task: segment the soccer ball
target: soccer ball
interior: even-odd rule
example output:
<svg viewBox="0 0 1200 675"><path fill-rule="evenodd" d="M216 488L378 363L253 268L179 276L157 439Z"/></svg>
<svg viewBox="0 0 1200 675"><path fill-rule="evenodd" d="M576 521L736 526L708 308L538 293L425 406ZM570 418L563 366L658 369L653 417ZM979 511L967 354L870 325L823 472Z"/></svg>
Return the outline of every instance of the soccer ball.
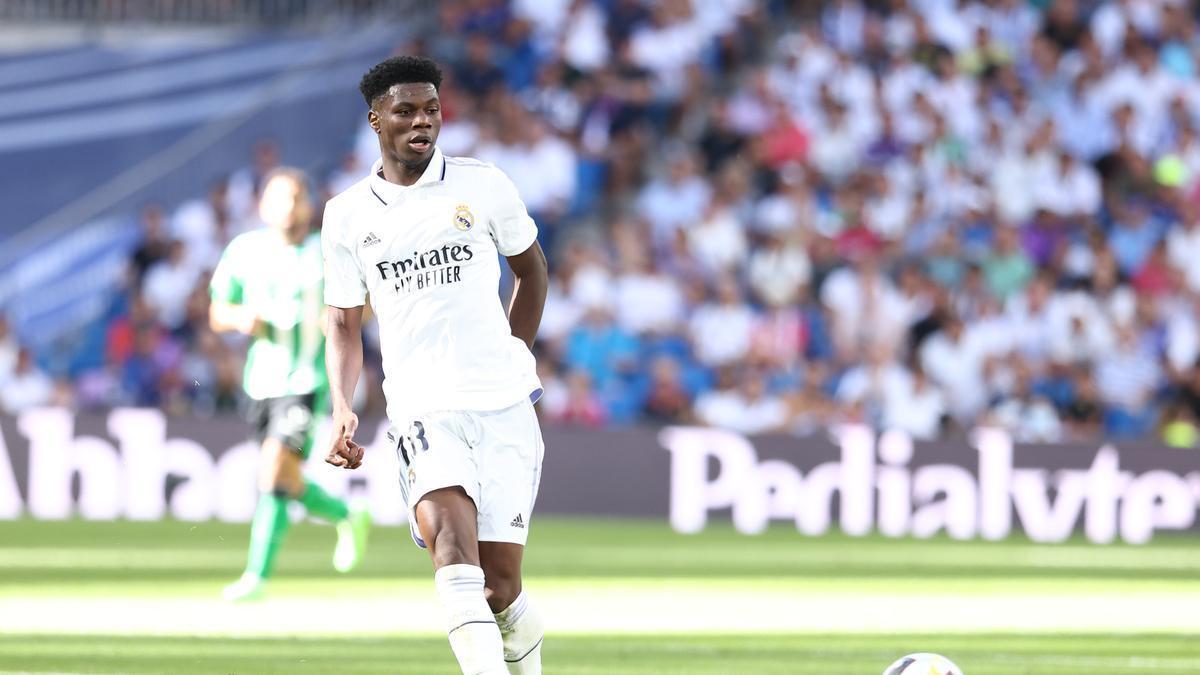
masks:
<svg viewBox="0 0 1200 675"><path fill-rule="evenodd" d="M894 662L884 671L883 675L963 675L962 670L955 664L944 656L930 653L914 653L903 657Z"/></svg>

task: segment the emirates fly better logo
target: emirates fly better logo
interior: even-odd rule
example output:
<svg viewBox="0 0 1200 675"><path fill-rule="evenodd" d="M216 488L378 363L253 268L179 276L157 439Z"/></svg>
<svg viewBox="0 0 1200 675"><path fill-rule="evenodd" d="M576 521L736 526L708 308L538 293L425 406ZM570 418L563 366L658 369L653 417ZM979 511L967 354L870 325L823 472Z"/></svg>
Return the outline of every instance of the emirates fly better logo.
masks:
<svg viewBox="0 0 1200 675"><path fill-rule="evenodd" d="M433 287L445 285L461 281L461 263L469 261L473 258L474 254L469 243L449 244L423 252L415 251L411 256L395 261L382 260L375 265L382 280L391 281L397 294L407 294Z"/></svg>

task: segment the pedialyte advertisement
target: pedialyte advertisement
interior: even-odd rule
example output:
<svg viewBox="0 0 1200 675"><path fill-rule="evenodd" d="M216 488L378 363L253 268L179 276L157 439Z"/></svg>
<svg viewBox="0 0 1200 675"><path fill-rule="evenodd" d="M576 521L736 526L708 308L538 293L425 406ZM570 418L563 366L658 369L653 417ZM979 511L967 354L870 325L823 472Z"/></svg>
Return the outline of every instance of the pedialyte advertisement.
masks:
<svg viewBox="0 0 1200 675"><path fill-rule="evenodd" d="M722 520L748 536L785 522L807 537L838 530L850 535L1000 539L1019 534L1038 542L1060 542L1078 533L1095 543L1145 543L1158 533L1196 530L1200 500L1200 452L1114 443L1047 445L1018 444L1003 430L981 428L962 439L917 443L901 432L846 426L812 437L772 436L750 438L716 428L682 427L594 430L544 427L546 450L536 514L660 518L682 533L695 533ZM173 418L156 409L116 409L101 415L38 408L14 417L0 417L0 518L158 519L248 521L254 512L257 448L247 437L247 425L236 419ZM310 475L330 490L367 504L380 524L402 524L407 516L400 495L396 449L386 438L387 421L363 421L357 439L369 447L362 469L347 472L322 463L325 429L309 464Z"/></svg>

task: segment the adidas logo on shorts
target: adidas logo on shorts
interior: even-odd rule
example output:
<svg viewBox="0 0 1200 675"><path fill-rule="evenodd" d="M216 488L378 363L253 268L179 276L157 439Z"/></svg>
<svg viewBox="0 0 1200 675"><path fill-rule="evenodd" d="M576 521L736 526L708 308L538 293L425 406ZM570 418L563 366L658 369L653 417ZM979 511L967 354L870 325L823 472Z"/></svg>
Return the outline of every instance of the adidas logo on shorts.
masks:
<svg viewBox="0 0 1200 675"><path fill-rule="evenodd" d="M525 527L521 514L517 514L517 516L511 521L510 525L513 527L524 529Z"/></svg>

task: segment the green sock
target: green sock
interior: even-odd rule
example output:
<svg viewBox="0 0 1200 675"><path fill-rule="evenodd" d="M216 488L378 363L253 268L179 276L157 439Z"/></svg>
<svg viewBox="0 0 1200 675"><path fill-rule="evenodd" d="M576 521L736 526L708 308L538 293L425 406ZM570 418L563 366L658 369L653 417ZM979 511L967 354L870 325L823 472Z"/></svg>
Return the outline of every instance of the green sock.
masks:
<svg viewBox="0 0 1200 675"><path fill-rule="evenodd" d="M287 512L288 497L268 493L261 495L254 517L251 530L251 539L246 572L265 578L269 577L273 568L275 557L290 525Z"/></svg>
<svg viewBox="0 0 1200 675"><path fill-rule="evenodd" d="M299 499L311 515L334 522L344 519L349 515L348 507L344 501L329 494L315 482L305 479L305 492Z"/></svg>

